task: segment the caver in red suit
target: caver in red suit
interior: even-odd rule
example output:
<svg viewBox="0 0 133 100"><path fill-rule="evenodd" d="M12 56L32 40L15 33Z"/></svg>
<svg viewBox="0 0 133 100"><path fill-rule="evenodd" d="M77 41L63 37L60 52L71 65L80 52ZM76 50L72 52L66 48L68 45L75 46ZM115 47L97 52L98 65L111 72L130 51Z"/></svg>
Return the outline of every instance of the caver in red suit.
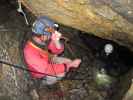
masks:
<svg viewBox="0 0 133 100"><path fill-rule="evenodd" d="M65 73L66 69L66 68L65 64L53 64L49 59L49 53L48 53L46 49L46 51L41 49L42 48L37 47L36 45L29 41L28 41L25 46L24 49L24 55L25 61L29 69L33 71L44 73L44 74L33 73L33 72L31 73L32 77L37 78L41 78L46 76L46 74L52 75L54 76L56 75ZM49 50L54 54L59 54L63 52L64 48L63 44L61 48L62 49L57 49L53 41L51 41L48 46L48 50Z"/></svg>
<svg viewBox="0 0 133 100"><path fill-rule="evenodd" d="M56 59L53 60L54 57L50 57L50 53L56 55L61 54L64 50L64 45L60 43L61 33L60 33L57 31L56 30L52 32L48 31L51 29L54 29L57 24L53 24L55 23L48 18L49 17L41 16L43 17L39 17L33 24L32 31L33 33L32 40L27 41L27 43L25 44L23 52L24 52L24 58L29 70L33 71L35 72L30 72L32 77L35 78L46 78L48 84L52 84L56 82L56 78L54 77L48 77L51 76L58 76L62 77L64 76L66 72L68 72L70 68L77 68L79 65L81 61L80 59L70 60L72 59L64 58L64 59L60 57L57 56ZM43 46L45 46L46 49L43 49L39 46L37 46L41 44L44 43ZM62 59L59 60L59 58L60 58ZM50 59L52 58L52 60ZM57 59L58 58L58 61ZM39 72L41 73L38 73Z"/></svg>

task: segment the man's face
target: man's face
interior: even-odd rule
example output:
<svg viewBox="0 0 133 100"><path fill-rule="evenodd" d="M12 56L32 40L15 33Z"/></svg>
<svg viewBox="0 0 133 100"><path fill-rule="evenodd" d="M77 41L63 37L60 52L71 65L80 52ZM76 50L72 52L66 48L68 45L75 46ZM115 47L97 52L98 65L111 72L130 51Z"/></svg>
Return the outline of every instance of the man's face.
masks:
<svg viewBox="0 0 133 100"><path fill-rule="evenodd" d="M51 27L47 27L47 29L46 27L44 31L47 32L49 32L49 35L41 35L41 38L40 38L42 42L47 42L50 38L51 37L50 32L51 34L55 32L55 29Z"/></svg>
<svg viewBox="0 0 133 100"><path fill-rule="evenodd" d="M49 40L49 36L47 35L41 35L40 40L43 42L47 42L45 41Z"/></svg>

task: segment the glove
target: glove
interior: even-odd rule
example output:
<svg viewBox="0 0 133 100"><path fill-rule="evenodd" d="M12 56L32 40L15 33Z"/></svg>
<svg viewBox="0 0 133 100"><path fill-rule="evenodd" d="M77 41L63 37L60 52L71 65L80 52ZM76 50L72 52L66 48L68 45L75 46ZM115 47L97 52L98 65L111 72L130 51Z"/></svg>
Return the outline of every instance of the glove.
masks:
<svg viewBox="0 0 133 100"><path fill-rule="evenodd" d="M66 64L67 68L68 71L70 68L78 68L81 62L81 59L76 59Z"/></svg>
<svg viewBox="0 0 133 100"><path fill-rule="evenodd" d="M62 35L60 32L56 31L52 34L51 39L54 41L59 41Z"/></svg>

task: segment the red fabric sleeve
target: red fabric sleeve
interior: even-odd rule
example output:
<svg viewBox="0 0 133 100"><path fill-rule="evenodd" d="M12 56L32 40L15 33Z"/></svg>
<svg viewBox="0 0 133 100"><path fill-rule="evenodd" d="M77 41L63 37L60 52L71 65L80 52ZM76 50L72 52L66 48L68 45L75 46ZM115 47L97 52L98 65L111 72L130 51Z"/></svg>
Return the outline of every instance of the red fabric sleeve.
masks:
<svg viewBox="0 0 133 100"><path fill-rule="evenodd" d="M54 42L54 41L51 40L48 46L48 48L53 54L57 54L57 55L62 53L64 50L64 46L65 45L61 44L61 48L59 49L57 48Z"/></svg>
<svg viewBox="0 0 133 100"><path fill-rule="evenodd" d="M32 69L33 69L38 72L44 73L44 75L39 74L34 73L34 77L35 75L36 74L37 77L39 75L39 77L42 77L46 74L53 75L54 76L65 72L65 65L63 64L51 64L49 63L43 58L38 57L36 60L37 61L32 62L32 67L31 65Z"/></svg>
<svg viewBox="0 0 133 100"><path fill-rule="evenodd" d="M65 70L65 65L63 64L48 64L47 67L48 65L46 72L47 74L56 76L56 75L60 74L65 73L66 69Z"/></svg>
<svg viewBox="0 0 133 100"><path fill-rule="evenodd" d="M35 51L33 48L28 49L30 48L25 48L24 50L24 54L25 60L28 66L28 67L30 70L42 73L44 73L44 74L40 74L31 72L31 75L35 78L41 78L45 76L46 76L46 74L53 75L57 75L65 72L65 65L63 64L52 64L48 62L48 55L44 53L40 53L38 50L38 53L36 49Z"/></svg>

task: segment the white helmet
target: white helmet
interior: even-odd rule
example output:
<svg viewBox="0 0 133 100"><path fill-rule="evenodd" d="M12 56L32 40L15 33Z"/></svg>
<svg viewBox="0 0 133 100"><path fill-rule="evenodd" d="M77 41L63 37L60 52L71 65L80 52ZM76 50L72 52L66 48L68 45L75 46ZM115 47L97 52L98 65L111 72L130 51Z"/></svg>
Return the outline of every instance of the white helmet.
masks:
<svg viewBox="0 0 133 100"><path fill-rule="evenodd" d="M106 54L107 55L108 55L113 52L114 47L113 46L112 44L105 44L104 49L104 50Z"/></svg>

